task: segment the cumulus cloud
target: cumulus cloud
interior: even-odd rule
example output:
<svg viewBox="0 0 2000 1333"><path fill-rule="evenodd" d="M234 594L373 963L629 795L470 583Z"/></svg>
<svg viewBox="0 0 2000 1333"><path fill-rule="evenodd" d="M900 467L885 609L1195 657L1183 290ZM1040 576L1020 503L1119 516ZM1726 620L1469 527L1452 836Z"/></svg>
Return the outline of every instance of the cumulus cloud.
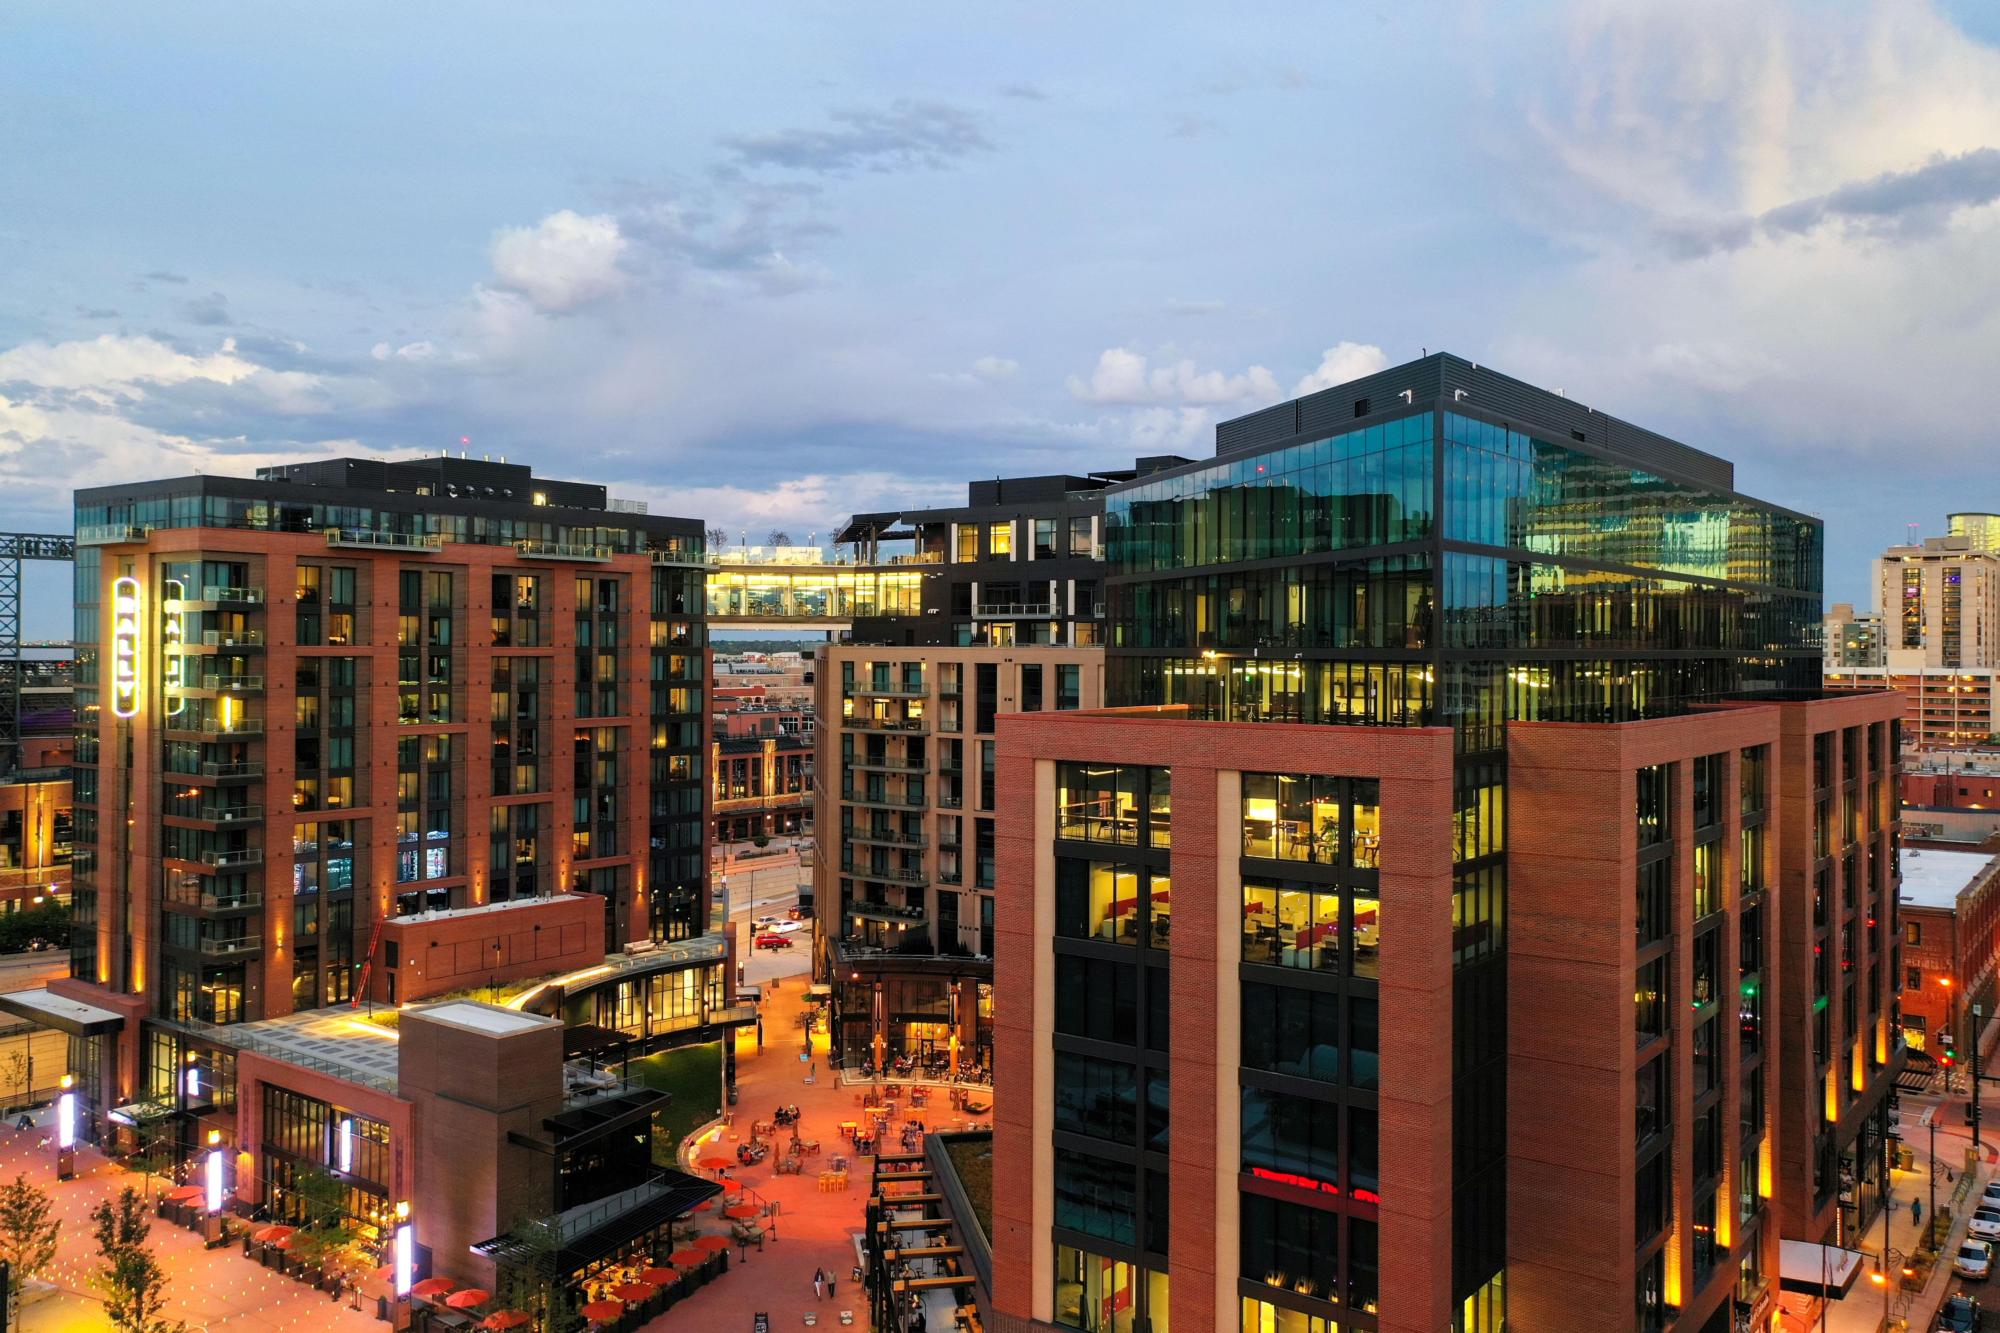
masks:
<svg viewBox="0 0 2000 1333"><path fill-rule="evenodd" d="M844 473L815 472L783 478L768 485L747 486L732 484L666 487L637 481L611 487L617 494L646 500L652 512L696 516L725 530L734 542L739 532L747 532L754 543L770 528L782 528L803 543L810 533L823 544L851 512L909 507L939 507L964 501L964 482L922 482L896 472L861 471Z"/></svg>
<svg viewBox="0 0 2000 1333"><path fill-rule="evenodd" d="M100 397L136 397L143 394L143 385L174 385L202 379L229 386L257 374L261 368L238 354L235 339L225 339L213 354L187 354L152 337L103 334L93 339L57 343L29 342L0 353L0 384L14 383L39 389L72 391Z"/></svg>
<svg viewBox="0 0 2000 1333"><path fill-rule="evenodd" d="M537 310L547 313L566 313L621 292L627 278L619 263L629 247L616 219L607 215L584 216L566 208L545 217L533 227L504 228L495 235L490 252L494 281L499 287L526 298Z"/></svg>
<svg viewBox="0 0 2000 1333"><path fill-rule="evenodd" d="M860 170L883 171L947 167L964 158L993 148L976 117L963 110L943 102L899 99L887 107L837 110L829 113L830 127L794 128L766 133L726 136L720 142L738 165L838 175Z"/></svg>
<svg viewBox="0 0 2000 1333"><path fill-rule="evenodd" d="M1389 359L1381 348L1373 345L1342 341L1324 351L1319 366L1300 380L1291 393L1295 397L1329 388L1388 368Z"/></svg>
<svg viewBox="0 0 2000 1333"><path fill-rule="evenodd" d="M1109 404L1141 404L1175 401L1193 404L1217 404L1276 399L1279 395L1279 386L1271 371L1257 364L1238 374L1199 369L1187 358L1154 367L1146 355L1122 346L1104 350L1089 377L1070 376L1066 382L1070 393L1080 400Z"/></svg>

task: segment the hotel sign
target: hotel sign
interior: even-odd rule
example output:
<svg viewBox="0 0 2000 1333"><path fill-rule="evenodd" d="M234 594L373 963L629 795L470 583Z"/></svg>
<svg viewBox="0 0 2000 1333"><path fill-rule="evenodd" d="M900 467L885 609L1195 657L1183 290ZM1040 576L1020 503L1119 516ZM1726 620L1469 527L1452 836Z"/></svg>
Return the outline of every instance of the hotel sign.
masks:
<svg viewBox="0 0 2000 1333"><path fill-rule="evenodd" d="M138 667L141 608L140 588L136 578L119 577L113 584L113 619L111 643L112 693L111 703L114 716L128 718L135 716L139 707L139 680Z"/></svg>
<svg viewBox="0 0 2000 1333"><path fill-rule="evenodd" d="M182 691L187 683L186 673L188 660L182 653L185 635L185 614L181 607L186 595L183 583L179 580L170 579L163 582L163 612L161 629L163 653L162 679L167 691L163 711L168 718L178 716L185 710L187 701Z"/></svg>

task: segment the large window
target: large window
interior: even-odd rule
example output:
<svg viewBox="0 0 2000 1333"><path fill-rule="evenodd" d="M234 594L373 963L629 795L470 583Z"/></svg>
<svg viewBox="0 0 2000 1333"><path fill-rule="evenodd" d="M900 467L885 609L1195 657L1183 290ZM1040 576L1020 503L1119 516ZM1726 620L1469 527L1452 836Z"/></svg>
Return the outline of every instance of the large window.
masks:
<svg viewBox="0 0 2000 1333"><path fill-rule="evenodd" d="M1126 766L1065 762L1057 764L1057 836L1069 840L1162 848L1170 845L1170 771L1164 767Z"/></svg>
<svg viewBox="0 0 2000 1333"><path fill-rule="evenodd" d="M1139 866L1062 857L1057 858L1056 934L1063 937L1137 946L1166 947L1171 917L1170 878L1163 872Z"/></svg>
<svg viewBox="0 0 2000 1333"><path fill-rule="evenodd" d="M1335 993L1251 983L1243 984L1241 1062L1245 1068L1332 1083L1341 1080L1342 1049L1340 1015L1342 997Z"/></svg>
<svg viewBox="0 0 2000 1333"><path fill-rule="evenodd" d="M1243 855L1251 857L1378 869L1381 829L1378 780L1290 774L1248 773L1243 775L1242 820Z"/></svg>
<svg viewBox="0 0 2000 1333"><path fill-rule="evenodd" d="M1243 889L1243 960L1249 962L1366 977L1377 976L1379 956L1380 904L1372 889L1277 880L1246 880Z"/></svg>
<svg viewBox="0 0 2000 1333"><path fill-rule="evenodd" d="M1672 782L1673 766L1664 764L1641 768L1637 774L1636 816L1639 845L1643 847L1659 844L1672 836Z"/></svg>

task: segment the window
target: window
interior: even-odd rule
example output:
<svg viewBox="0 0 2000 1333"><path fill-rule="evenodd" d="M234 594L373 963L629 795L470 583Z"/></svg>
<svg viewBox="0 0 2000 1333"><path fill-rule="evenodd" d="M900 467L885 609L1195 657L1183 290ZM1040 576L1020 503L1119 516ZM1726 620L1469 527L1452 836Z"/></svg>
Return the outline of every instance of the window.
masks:
<svg viewBox="0 0 2000 1333"><path fill-rule="evenodd" d="M1671 857L1662 857L1640 865L1637 870L1637 941L1641 948L1667 937L1671 929L1671 877L1673 862Z"/></svg>
<svg viewBox="0 0 2000 1333"><path fill-rule="evenodd" d="M1063 839L1162 848L1170 846L1170 773L1166 767L1121 766L1063 762L1057 765L1057 836Z"/></svg>
<svg viewBox="0 0 2000 1333"><path fill-rule="evenodd" d="M1170 881L1166 875L1139 866L1061 857L1057 858L1056 927L1057 936L1136 946L1152 941L1158 947L1165 947L1170 905Z"/></svg>
<svg viewBox="0 0 2000 1333"><path fill-rule="evenodd" d="M1635 991L1636 1012L1635 1016L1637 1041L1640 1046L1666 1034L1668 1018L1669 978L1667 958L1663 956L1638 967Z"/></svg>
<svg viewBox="0 0 2000 1333"><path fill-rule="evenodd" d="M1243 1067L1331 1083L1339 1082L1341 1075L1340 997L1332 992L1309 991L1251 982L1242 986L1242 1061ZM1064 958L1058 957L1058 979Z"/></svg>
<svg viewBox="0 0 2000 1333"><path fill-rule="evenodd" d="M1655 1136L1664 1134L1671 1125L1671 1110L1669 1056L1661 1055L1648 1062L1639 1069L1637 1077L1636 1116L1636 1144L1643 1149Z"/></svg>
<svg viewBox="0 0 2000 1333"><path fill-rule="evenodd" d="M1923 983L1923 976L1921 968L1912 966L1906 969L1906 976L1905 989L1913 991L1920 991Z"/></svg>
<svg viewBox="0 0 2000 1333"><path fill-rule="evenodd" d="M1034 536L1033 559L1040 560L1055 558L1059 553L1057 547L1057 536L1059 520L1051 518L1038 518L1033 521Z"/></svg>
<svg viewBox="0 0 2000 1333"><path fill-rule="evenodd" d="M1069 531L1068 554L1074 557L1090 557L1093 551L1092 530L1092 520L1089 516L1069 519Z"/></svg>
<svg viewBox="0 0 2000 1333"><path fill-rule="evenodd" d="M1655 765L1638 770L1636 813L1639 846L1656 846L1671 837L1672 765Z"/></svg>
<svg viewBox="0 0 2000 1333"><path fill-rule="evenodd" d="M1740 812L1745 815L1760 813L1765 810L1768 797L1768 746L1755 746L1742 749L1740 772Z"/></svg>
<svg viewBox="0 0 2000 1333"><path fill-rule="evenodd" d="M1711 841L1694 847L1693 915L1697 921L1722 908L1721 879L1721 842Z"/></svg>
<svg viewBox="0 0 2000 1333"><path fill-rule="evenodd" d="M1923 927L1922 922L1915 920L1906 920L1904 924L1904 940L1905 944L1920 946L1923 942Z"/></svg>
<svg viewBox="0 0 2000 1333"><path fill-rule="evenodd" d="M988 555L993 558L1012 558L1013 548L1013 525L1011 521L991 524L988 528Z"/></svg>
<svg viewBox="0 0 2000 1333"><path fill-rule="evenodd" d="M955 561L961 563L976 562L979 558L978 541L979 531L976 525L963 524L956 527L956 540Z"/></svg>
<svg viewBox="0 0 2000 1333"><path fill-rule="evenodd" d="M1694 825L1696 830L1711 827L1721 822L1726 769L1726 755L1714 754L1696 758L1693 763L1693 785Z"/></svg>
<svg viewBox="0 0 2000 1333"><path fill-rule="evenodd" d="M1256 858L1297 861L1367 869L1379 868L1380 828L1379 783L1376 779L1346 779L1317 775L1249 773L1243 774L1241 827L1243 856Z"/></svg>
<svg viewBox="0 0 2000 1333"><path fill-rule="evenodd" d="M1056 710L1071 710L1080 708L1080 666L1058 664L1056 668Z"/></svg>

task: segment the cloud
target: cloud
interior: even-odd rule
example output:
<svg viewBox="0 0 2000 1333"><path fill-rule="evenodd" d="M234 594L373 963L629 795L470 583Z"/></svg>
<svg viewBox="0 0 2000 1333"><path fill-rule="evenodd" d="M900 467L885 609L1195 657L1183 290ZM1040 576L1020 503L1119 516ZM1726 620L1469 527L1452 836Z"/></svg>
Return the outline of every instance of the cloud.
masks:
<svg viewBox="0 0 2000 1333"><path fill-rule="evenodd" d="M1329 388L1388 368L1389 358L1379 346L1344 341L1324 350L1319 366L1300 380L1294 388L1291 396L1296 397Z"/></svg>
<svg viewBox="0 0 2000 1333"><path fill-rule="evenodd" d="M406 362L424 362L434 360L440 353L438 346L428 338L394 347L386 341L376 343L371 349L371 357L377 361L399 360Z"/></svg>
<svg viewBox="0 0 2000 1333"><path fill-rule="evenodd" d="M261 368L238 355L235 340L226 338L215 352L203 356L182 352L152 337L103 334L93 339L59 343L29 342L0 353L0 384L15 384L37 389L76 392L101 399L142 396L142 386L175 385L197 380L232 385L256 375Z"/></svg>
<svg viewBox="0 0 2000 1333"><path fill-rule="evenodd" d="M77 306L76 313L81 318L91 320L114 319L120 317L120 311L114 308Z"/></svg>
<svg viewBox="0 0 2000 1333"><path fill-rule="evenodd" d="M899 99L883 109L849 109L830 112L831 128L796 128L761 134L726 136L720 142L738 165L837 175L860 170L881 171L945 168L964 158L993 149L975 117L947 103Z"/></svg>
<svg viewBox="0 0 2000 1333"><path fill-rule="evenodd" d="M1197 404L1235 403L1250 400L1271 400L1280 396L1277 381L1269 370L1257 364L1236 375L1198 369L1190 359L1152 367L1146 356L1123 346L1104 350L1088 379L1071 375L1066 382L1072 396L1087 401L1112 404L1140 404L1174 400Z"/></svg>
<svg viewBox="0 0 2000 1333"><path fill-rule="evenodd" d="M1933 234L1961 210L1979 208L2000 200L2000 149L1985 147L1953 156L1934 155L1922 166L1905 171L1890 171L1771 209L1755 218L1726 219L1715 222L1669 224L1660 231L1669 250L1676 258L1700 258L1720 251L1744 248L1760 236L1775 240L1805 236L1826 225L1845 226L1863 235L1908 240Z"/></svg>
<svg viewBox="0 0 2000 1333"><path fill-rule="evenodd" d="M1219 131L1221 127L1217 121L1208 117L1193 115L1179 115L1172 120L1169 133L1171 137L1179 139L1194 139Z"/></svg>
<svg viewBox="0 0 2000 1333"><path fill-rule="evenodd" d="M500 288L526 298L536 310L546 313L565 313L619 293L627 281L619 262L629 248L616 219L609 216L584 216L566 208L543 218L535 227L504 228L495 235L490 252L494 280Z"/></svg>
<svg viewBox="0 0 2000 1333"><path fill-rule="evenodd" d="M997 90L1001 96L1020 100L1037 101L1048 101L1048 95L1036 85L1023 82L1004 84Z"/></svg>
<svg viewBox="0 0 2000 1333"><path fill-rule="evenodd" d="M662 486L636 480L610 486L615 494L647 501L650 512L700 517L711 526L723 527L733 543L746 531L754 544L769 530L781 527L802 543L811 535L823 544L850 514L903 507L940 507L964 502L965 482L920 482L896 472L866 470L846 473L815 472L780 479L769 485Z"/></svg>
<svg viewBox="0 0 2000 1333"><path fill-rule="evenodd" d="M189 280L185 275L165 270L155 270L142 275L145 280L175 284L186 284Z"/></svg>
<svg viewBox="0 0 2000 1333"><path fill-rule="evenodd" d="M980 378L989 382L996 382L1013 378L1018 373L1019 363L1012 359L988 355L978 358L973 364L973 373Z"/></svg>
<svg viewBox="0 0 2000 1333"><path fill-rule="evenodd" d="M184 318L193 323L206 326L228 325L232 319L229 312L227 297L221 292L212 292L208 296L194 299L183 304L182 311Z"/></svg>

